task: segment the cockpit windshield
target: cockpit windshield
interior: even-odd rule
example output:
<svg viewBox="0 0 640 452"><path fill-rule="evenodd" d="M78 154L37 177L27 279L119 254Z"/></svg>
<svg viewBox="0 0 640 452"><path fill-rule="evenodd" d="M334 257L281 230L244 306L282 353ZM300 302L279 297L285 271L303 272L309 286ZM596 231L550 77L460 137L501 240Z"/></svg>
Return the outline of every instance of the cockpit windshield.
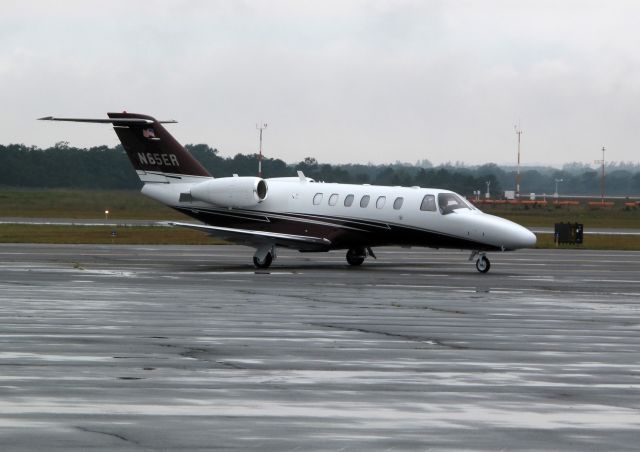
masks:
<svg viewBox="0 0 640 452"><path fill-rule="evenodd" d="M440 212L444 215L451 213L457 209L472 209L461 197L454 193L438 193L438 203Z"/></svg>

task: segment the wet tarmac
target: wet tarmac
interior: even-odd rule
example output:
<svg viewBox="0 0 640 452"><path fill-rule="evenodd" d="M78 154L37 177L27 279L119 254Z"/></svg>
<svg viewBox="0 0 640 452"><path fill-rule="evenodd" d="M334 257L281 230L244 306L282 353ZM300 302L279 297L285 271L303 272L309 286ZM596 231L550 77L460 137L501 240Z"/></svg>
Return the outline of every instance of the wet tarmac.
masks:
<svg viewBox="0 0 640 452"><path fill-rule="evenodd" d="M187 247L180 246L0 245L0 442L3 450L213 450L637 450L640 430L640 252L536 250L491 254L492 272L481 275L463 252L392 248L375 250L379 260L369 259L361 268L347 268L343 253L303 254L282 249L270 270L256 271L251 264L252 249L232 246Z"/></svg>

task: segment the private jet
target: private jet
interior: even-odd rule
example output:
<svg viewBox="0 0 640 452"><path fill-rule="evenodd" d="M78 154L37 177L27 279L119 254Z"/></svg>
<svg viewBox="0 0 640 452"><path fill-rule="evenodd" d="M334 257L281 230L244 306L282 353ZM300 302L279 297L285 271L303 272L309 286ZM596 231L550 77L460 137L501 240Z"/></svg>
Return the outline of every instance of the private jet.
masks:
<svg viewBox="0 0 640 452"><path fill-rule="evenodd" d="M506 219L483 213L462 196L449 190L432 188L376 186L317 182L298 171L297 176L272 178L238 176L214 178L162 125L173 121L159 121L150 116L125 112L108 114L106 119L45 117L40 120L111 124L143 184L142 193L202 223L168 222L173 226L195 229L230 242L255 247L253 262L256 268L268 268L276 257L279 246L305 252L327 252L333 250L346 250L347 264L358 267L369 257L376 258L373 248L382 246L423 247L468 250L478 272L487 273L491 265L486 252L509 251L535 246L536 236L527 229Z"/></svg>

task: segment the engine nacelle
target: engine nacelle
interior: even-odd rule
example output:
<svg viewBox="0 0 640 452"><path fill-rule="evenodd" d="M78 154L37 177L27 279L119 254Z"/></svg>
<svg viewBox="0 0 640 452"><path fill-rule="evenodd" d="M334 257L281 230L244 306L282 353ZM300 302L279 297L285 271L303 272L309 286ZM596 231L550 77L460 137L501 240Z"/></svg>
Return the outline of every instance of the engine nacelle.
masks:
<svg viewBox="0 0 640 452"><path fill-rule="evenodd" d="M266 198L267 192L267 186L266 181L257 177L223 177L209 180L199 183L191 188L191 194L192 198L209 203L231 207L247 207L254 206L261 202Z"/></svg>

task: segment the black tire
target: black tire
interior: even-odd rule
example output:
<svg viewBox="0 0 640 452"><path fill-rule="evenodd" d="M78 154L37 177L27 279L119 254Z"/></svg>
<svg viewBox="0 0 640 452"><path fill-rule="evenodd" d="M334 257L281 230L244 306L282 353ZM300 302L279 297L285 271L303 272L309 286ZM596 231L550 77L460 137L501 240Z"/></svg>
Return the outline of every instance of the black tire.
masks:
<svg viewBox="0 0 640 452"><path fill-rule="evenodd" d="M491 265L489 259L485 256L480 256L476 261L476 269L481 273L487 273L490 269Z"/></svg>
<svg viewBox="0 0 640 452"><path fill-rule="evenodd" d="M254 256L253 259L254 266L257 268L264 269L269 268L273 260L273 258L272 253L267 253L263 261L259 260L257 256Z"/></svg>
<svg viewBox="0 0 640 452"><path fill-rule="evenodd" d="M361 265L364 261L366 256L366 251L362 248L353 248L349 249L346 255L346 259L349 265L353 266L357 266Z"/></svg>

